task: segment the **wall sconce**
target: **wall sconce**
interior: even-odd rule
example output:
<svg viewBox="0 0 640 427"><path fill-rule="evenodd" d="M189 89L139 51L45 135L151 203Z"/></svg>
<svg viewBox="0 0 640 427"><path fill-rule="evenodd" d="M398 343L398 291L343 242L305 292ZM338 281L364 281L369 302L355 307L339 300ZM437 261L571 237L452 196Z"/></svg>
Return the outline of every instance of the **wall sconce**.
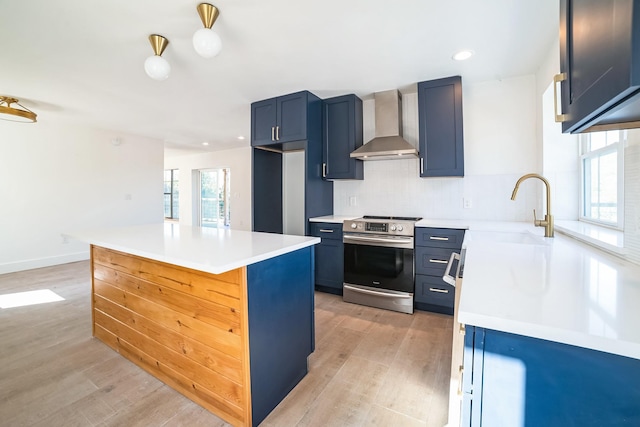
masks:
<svg viewBox="0 0 640 427"><path fill-rule="evenodd" d="M29 123L33 123L37 121L36 119L37 115L33 112L20 104L16 98L5 96L0 96L0 119L10 121ZM11 107L11 104L15 104L21 108Z"/></svg>
<svg viewBox="0 0 640 427"><path fill-rule="evenodd" d="M170 73L171 67L167 60L161 56L169 42L164 36L153 34L148 37L154 52L154 55L149 57L145 60L144 67L146 74L153 79L160 81L167 79Z"/></svg>
<svg viewBox="0 0 640 427"><path fill-rule="evenodd" d="M196 52L201 56L205 58L212 58L219 54L222 47L222 43L218 34L210 29L219 15L219 10L213 5L206 3L202 3L197 6L198 13L205 28L202 28L196 31L193 36L193 45Z"/></svg>

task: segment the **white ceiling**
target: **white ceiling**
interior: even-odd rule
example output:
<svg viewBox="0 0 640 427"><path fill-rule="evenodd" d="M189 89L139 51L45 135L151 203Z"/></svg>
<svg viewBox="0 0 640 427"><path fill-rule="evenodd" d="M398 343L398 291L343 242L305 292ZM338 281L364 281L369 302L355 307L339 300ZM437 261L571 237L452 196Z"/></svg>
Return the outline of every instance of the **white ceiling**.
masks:
<svg viewBox="0 0 640 427"><path fill-rule="evenodd" d="M464 82L477 82L535 73L557 37L559 0L333 0L313 1L291 0L212 0L221 13L213 28L223 40L223 51L213 59L201 59L192 48L191 37L202 26L196 8L199 1L153 0L60 0L50 1L0 0L0 95L12 95L38 114L39 121L81 122L116 132L153 137L165 142L165 148L215 150L250 144L250 102L306 89L323 98L354 92L365 100L377 91L396 88L404 92L415 91L415 82L461 74ZM154 32L167 37L170 43L163 55L171 64L171 76L161 83L145 76L143 61L153 53L147 37ZM451 54L464 47L475 51L475 56L464 62L452 61Z"/></svg>

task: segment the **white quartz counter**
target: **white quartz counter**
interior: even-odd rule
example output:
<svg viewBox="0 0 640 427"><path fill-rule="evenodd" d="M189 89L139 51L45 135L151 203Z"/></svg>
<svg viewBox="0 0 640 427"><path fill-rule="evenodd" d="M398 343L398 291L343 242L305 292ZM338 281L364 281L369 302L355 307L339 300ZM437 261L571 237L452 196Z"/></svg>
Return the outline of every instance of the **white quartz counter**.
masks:
<svg viewBox="0 0 640 427"><path fill-rule="evenodd" d="M94 245L197 270L218 274L320 243L320 239L316 237L297 236L223 229L183 226L173 223L155 224L84 231L68 234L68 236Z"/></svg>
<svg viewBox="0 0 640 427"><path fill-rule="evenodd" d="M543 229L530 226L517 227L514 223L508 223L501 230L498 223L470 224L465 239L466 256L458 319L461 323L564 343L640 359L640 267L558 233L555 238L543 238Z"/></svg>
<svg viewBox="0 0 640 427"><path fill-rule="evenodd" d="M312 222L337 223L342 223L346 220L351 220L356 219L362 217L360 216L345 216L333 215L330 215L326 216L310 218L309 221Z"/></svg>

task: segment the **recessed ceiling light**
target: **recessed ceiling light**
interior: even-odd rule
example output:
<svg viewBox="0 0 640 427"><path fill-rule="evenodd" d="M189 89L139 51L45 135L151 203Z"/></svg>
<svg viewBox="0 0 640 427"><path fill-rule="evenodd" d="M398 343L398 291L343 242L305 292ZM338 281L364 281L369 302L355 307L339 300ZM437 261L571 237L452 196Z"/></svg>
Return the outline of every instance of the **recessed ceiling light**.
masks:
<svg viewBox="0 0 640 427"><path fill-rule="evenodd" d="M460 61L462 61L468 59L475 54L472 50L462 50L457 52L451 57L455 60Z"/></svg>
<svg viewBox="0 0 640 427"><path fill-rule="evenodd" d="M244 140L245 138L245 137L241 135L236 138L239 140Z"/></svg>
<svg viewBox="0 0 640 427"><path fill-rule="evenodd" d="M204 146L208 146L210 144L207 142L202 142L203 147Z"/></svg>

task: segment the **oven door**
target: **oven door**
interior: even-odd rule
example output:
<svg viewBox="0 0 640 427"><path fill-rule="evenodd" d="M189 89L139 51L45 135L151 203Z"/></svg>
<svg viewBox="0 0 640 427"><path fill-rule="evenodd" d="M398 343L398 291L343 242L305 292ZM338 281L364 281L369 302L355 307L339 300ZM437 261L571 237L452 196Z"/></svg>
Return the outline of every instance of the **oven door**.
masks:
<svg viewBox="0 0 640 427"><path fill-rule="evenodd" d="M414 293L414 258L413 241L412 237L364 235L345 235L343 239L344 245L344 284L361 285L368 287L412 294Z"/></svg>

